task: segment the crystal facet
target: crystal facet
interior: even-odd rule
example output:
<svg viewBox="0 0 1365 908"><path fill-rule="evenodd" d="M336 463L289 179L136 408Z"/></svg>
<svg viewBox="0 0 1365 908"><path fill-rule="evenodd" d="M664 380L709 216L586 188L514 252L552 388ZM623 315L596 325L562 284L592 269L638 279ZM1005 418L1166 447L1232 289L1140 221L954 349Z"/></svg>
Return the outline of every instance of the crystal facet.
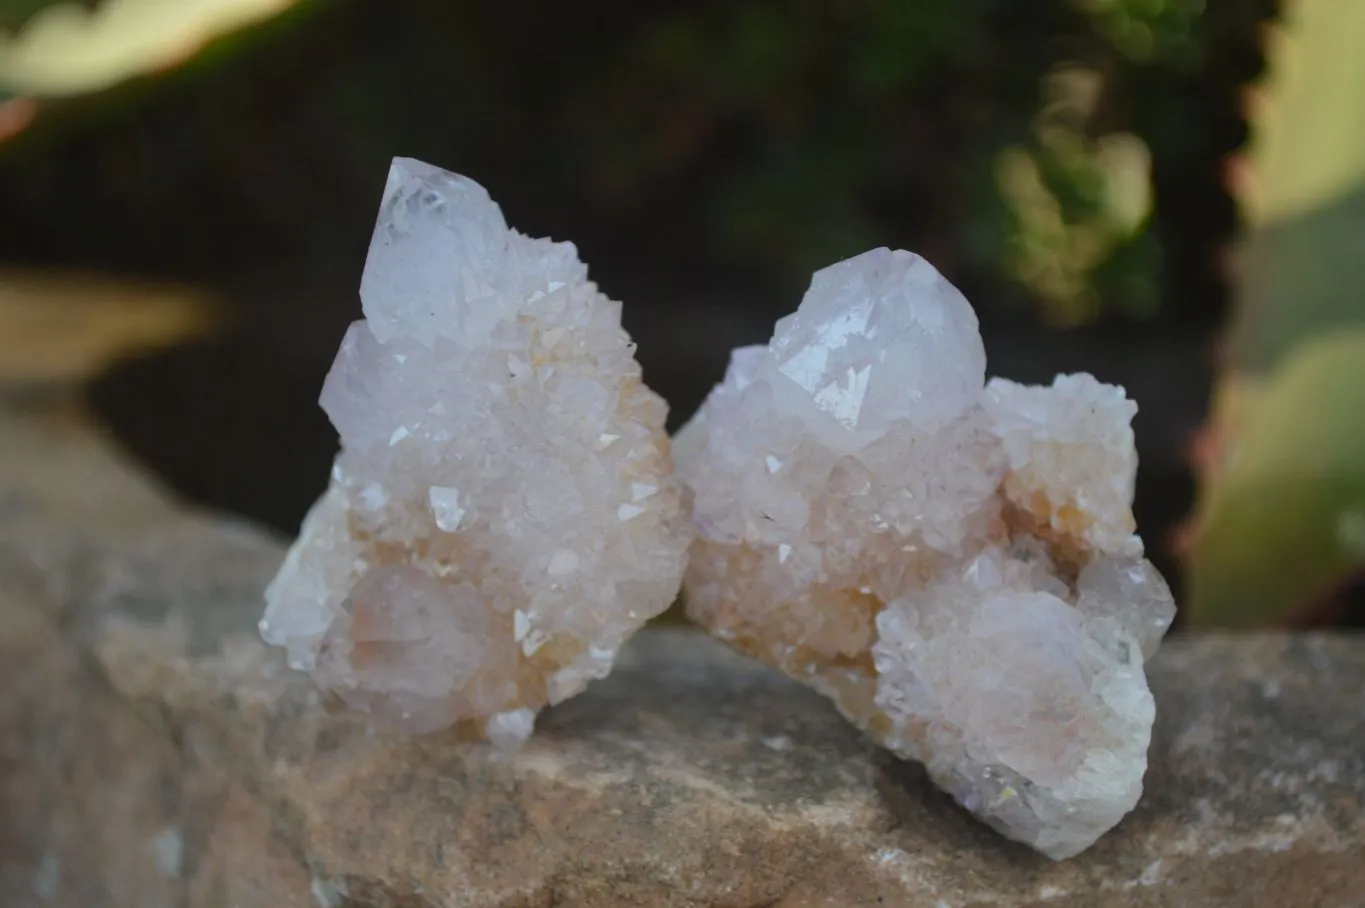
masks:
<svg viewBox="0 0 1365 908"><path fill-rule="evenodd" d="M818 272L797 312L779 321L769 345L735 350L726 375L676 441L679 476L693 494L698 535L684 583L688 613L712 633L829 696L846 716L894 753L923 762L934 780L995 828L1057 859L1088 847L1132 808L1140 795L1154 708L1142 668L1172 620L1174 608L1167 586L1143 556L1131 513L1136 457L1130 422L1137 408L1120 390L1085 375L1060 376L1047 388L985 379L985 356L974 312L963 296L924 260L907 252L877 249Z"/></svg>
<svg viewBox="0 0 1365 908"><path fill-rule="evenodd" d="M620 307L597 290L571 244L528 238L508 228L498 207L477 183L416 161L394 160L361 284L365 319L350 326L320 397L342 440L330 483L269 589L261 632L268 642L286 647L291 664L385 724L420 733L456 725L510 748L530 735L538 709L571 696L609 671L619 647L643 622L666 609L678 591L691 531L672 472L663 401L643 385L632 342L620 325Z"/></svg>

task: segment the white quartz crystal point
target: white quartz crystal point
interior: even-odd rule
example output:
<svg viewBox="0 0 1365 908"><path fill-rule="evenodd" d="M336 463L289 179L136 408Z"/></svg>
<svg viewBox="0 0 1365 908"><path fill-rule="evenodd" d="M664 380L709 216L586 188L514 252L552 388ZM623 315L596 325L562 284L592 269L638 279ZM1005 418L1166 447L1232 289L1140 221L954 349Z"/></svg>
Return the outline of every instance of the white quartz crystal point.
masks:
<svg viewBox="0 0 1365 908"><path fill-rule="evenodd" d="M984 379L985 359L975 314L965 298L925 260L911 253L880 248L817 271L798 311L778 322L770 347L774 405L800 415L835 449L854 449L881 435L892 421L909 418L928 428L946 424L974 403Z"/></svg>
<svg viewBox="0 0 1365 908"><path fill-rule="evenodd" d="M672 468L663 401L643 384L631 341L620 325L620 307L597 290L571 244L532 239L510 230L484 188L467 179L407 158L393 161L361 286L365 319L350 326L320 397L342 440L328 490L313 508L268 593L262 636L287 650L290 663L383 724L418 733L453 727L511 749L529 737L540 708L571 696L608 672L622 643L650 618L664 611L677 594L692 534Z"/></svg>
<svg viewBox="0 0 1365 908"><path fill-rule="evenodd" d="M504 283L517 277L509 267L508 228L501 211L482 186L468 179L410 158L396 158L392 163L359 290L369 329L381 343L403 335L429 342L437 333L456 338L467 336L476 341L515 303L499 292Z"/></svg>
<svg viewBox="0 0 1365 908"><path fill-rule="evenodd" d="M898 755L923 762L934 780L986 823L1056 859L1085 849L1133 808L1140 795L1154 710L1143 669L1175 614L1169 589L1142 555L1131 512L1136 456L1130 423L1136 408L1121 390L1085 375L1063 376L1044 388L985 378L984 353L975 316L966 300L922 258L881 248L818 272L797 312L779 321L770 344L734 350L728 372L675 442L679 476L692 495L697 534L684 584L689 615L726 641L828 695L848 718Z"/></svg>

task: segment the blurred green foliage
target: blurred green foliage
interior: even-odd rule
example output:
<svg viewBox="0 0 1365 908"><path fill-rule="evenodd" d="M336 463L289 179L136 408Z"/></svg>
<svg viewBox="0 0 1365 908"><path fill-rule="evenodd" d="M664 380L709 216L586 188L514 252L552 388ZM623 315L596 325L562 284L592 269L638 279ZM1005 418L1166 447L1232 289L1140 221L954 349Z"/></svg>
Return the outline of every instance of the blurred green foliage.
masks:
<svg viewBox="0 0 1365 908"><path fill-rule="evenodd" d="M1330 621L1344 605L1341 589L1365 570L1365 258L1365 55L1365 5L1319 0L1293 2L1269 50L1270 75L1252 99L1253 142L1246 166L1233 171L1250 223L1240 251L1235 293L1237 306L1220 394L1237 405L1216 413L1209 432L1213 450L1201 486L1189 557L1189 615L1195 624L1243 626Z"/></svg>
<svg viewBox="0 0 1365 908"><path fill-rule="evenodd" d="M987 0L928 0L912 4L873 0L837 5L815 0L743 2L683 5L643 24L617 59L607 62L609 97L585 95L574 103L584 114L588 178L602 194L628 196L667 171L708 170L706 215L723 257L760 262L784 283L797 284L816 267L874 245L883 236L875 196L897 186L914 186L915 151L934 143L933 130L955 128L950 116L935 124L911 101L981 54ZM724 161L711 156L721 144L727 151Z"/></svg>
<svg viewBox="0 0 1365 908"><path fill-rule="evenodd" d="M1093 138L1088 128L1101 88L1097 71L1072 67L1053 72L1046 80L1045 102L1035 121L1031 144L1011 146L1000 154L997 185L1008 206L1005 269L1042 301L1051 320L1072 324L1094 320L1104 299L1138 316L1151 314L1158 302L1159 251L1146 232L1151 211L1150 153L1144 141L1129 132L1113 132Z"/></svg>
<svg viewBox="0 0 1365 908"><path fill-rule="evenodd" d="M920 184L916 168L950 169L924 159L924 147L963 148L955 186L923 187L921 197L902 200L938 208L972 239L963 265L1001 274L1037 303L1047 320L1068 325L1093 321L1105 305L1138 318L1152 313L1158 304L1161 255L1150 235L1150 150L1113 94L1125 71L1137 67L1183 69L1200 63L1197 29L1203 0L1103 0L1033 3L1017 37L1003 33L1001 4L982 0L922 0L913 4L870 0L837 7L821 2L745 2L684 7L649 24L615 77L633 86L625 103L604 105L612 121L592 123L586 133L604 138L594 179L607 191L628 193L662 170L682 167L703 150L708 135L734 120L760 136L726 164L709 211L727 257L765 263L773 275L790 284L801 283L812 269L880 242L896 232L884 213L895 201L878 196Z"/></svg>
<svg viewBox="0 0 1365 908"><path fill-rule="evenodd" d="M1191 550L1186 619L1194 626L1251 627L1333 621L1342 603L1334 601L1346 579L1365 567L1365 418L1365 328L1318 336L1296 347L1263 385L1243 392L1250 396L1225 442L1224 459L1202 490L1197 533Z"/></svg>
<svg viewBox="0 0 1365 908"><path fill-rule="evenodd" d="M1231 346L1234 367L1256 373L1265 372L1307 340L1339 329L1365 324L1365 142L1365 4L1299 0L1290 7L1285 27L1277 32L1270 51L1274 67L1266 84L1250 99L1255 141L1237 187L1250 222L1240 258Z"/></svg>
<svg viewBox="0 0 1365 908"><path fill-rule="evenodd" d="M874 244L913 245L950 273L983 275L995 300L1030 301L1046 321L1081 324L1109 312L1140 319L1156 311L1166 257L1152 232L1151 160L1172 150L1170 100L1148 104L1174 78L1202 66L1205 44L1203 0L854 0L721 0L633 5L590 0L572 9L514 0L494 7L468 3L329 0L337 15L317 17L317 29L343 18L368 18L373 42L334 71L318 73L307 122L330 116L346 129L326 138L348 171L372 173L393 150L433 154L445 142L476 163L483 157L515 167L537 185L607 213L686 200L684 231L706 261L753 270L784 299L798 292L812 270ZM12 22L40 0L5 0Z"/></svg>
<svg viewBox="0 0 1365 908"><path fill-rule="evenodd" d="M56 0L0 0L0 32L15 32L38 12L45 7L53 5ZM83 5L88 8L94 5L93 0L84 0Z"/></svg>
<svg viewBox="0 0 1365 908"><path fill-rule="evenodd" d="M1083 0L1083 5L1099 33L1103 35L1119 53L1135 61L1164 61L1170 64L1197 65L1201 52L1198 30L1200 18L1205 13L1205 0Z"/></svg>

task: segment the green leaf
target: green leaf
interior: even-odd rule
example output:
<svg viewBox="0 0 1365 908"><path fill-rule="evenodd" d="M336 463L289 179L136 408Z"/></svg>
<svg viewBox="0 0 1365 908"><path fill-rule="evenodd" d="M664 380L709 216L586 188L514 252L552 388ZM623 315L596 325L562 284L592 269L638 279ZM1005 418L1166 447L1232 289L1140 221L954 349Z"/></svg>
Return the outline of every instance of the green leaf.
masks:
<svg viewBox="0 0 1365 908"><path fill-rule="evenodd" d="M298 0L204 0L194 3L166 3L159 0L106 0L92 7L89 3L67 0L61 3L25 3L18 7L31 12L22 29L11 35L0 29L0 88L15 94L44 98L79 96L101 91L133 78L176 68L217 40L279 16Z"/></svg>
<svg viewBox="0 0 1365 908"><path fill-rule="evenodd" d="M1237 187L1251 226L1242 248L1231 350L1237 368L1253 372L1267 371L1302 341L1344 326L1365 324L1365 178L1365 53L1365 3L1330 0L1301 0L1287 5L1285 26L1276 33L1268 51L1272 75L1252 108L1253 140L1246 183Z"/></svg>
<svg viewBox="0 0 1365 908"><path fill-rule="evenodd" d="M1292 622L1354 570L1365 564L1365 375L1365 329L1343 330L1303 344L1286 358L1246 406L1233 437L1227 441L1221 463L1203 490L1190 553L1187 616L1193 626L1251 627Z"/></svg>
<svg viewBox="0 0 1365 908"><path fill-rule="evenodd" d="M54 5L62 0L0 0L0 32L15 32L37 13L46 7ZM80 0L80 4L88 9L92 9L96 6L97 0Z"/></svg>

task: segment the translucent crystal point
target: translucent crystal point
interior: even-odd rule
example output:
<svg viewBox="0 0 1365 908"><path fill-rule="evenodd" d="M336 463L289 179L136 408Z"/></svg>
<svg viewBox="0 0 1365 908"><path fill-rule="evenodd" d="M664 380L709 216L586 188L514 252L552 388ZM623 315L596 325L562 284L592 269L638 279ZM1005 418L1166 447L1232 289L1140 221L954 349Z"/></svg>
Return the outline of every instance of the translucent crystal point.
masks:
<svg viewBox="0 0 1365 908"><path fill-rule="evenodd" d="M698 536L684 583L688 613L712 633L829 696L849 719L899 755L923 762L934 780L991 825L1057 859L1082 851L1133 808L1141 792L1154 708L1143 670L1175 613L1168 588L1143 556L1131 513L1136 458L1130 422L1137 408L1121 390L1084 375L1062 376L1045 388L985 379L985 356L975 316L968 302L921 257L881 248L819 271L797 312L779 321L769 345L735 350L729 371L676 441L679 476L692 493Z"/></svg>

